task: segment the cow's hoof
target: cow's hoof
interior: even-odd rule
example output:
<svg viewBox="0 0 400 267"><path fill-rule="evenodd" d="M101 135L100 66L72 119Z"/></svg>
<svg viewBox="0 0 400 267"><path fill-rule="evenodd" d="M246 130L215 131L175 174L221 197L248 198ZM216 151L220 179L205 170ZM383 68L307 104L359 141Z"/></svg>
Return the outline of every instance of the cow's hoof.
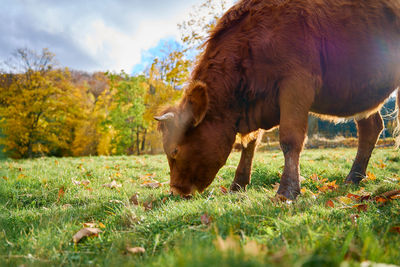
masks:
<svg viewBox="0 0 400 267"><path fill-rule="evenodd" d="M365 175L362 174L357 172L350 172L348 176L346 177L345 182L345 183L358 185L359 184L361 180L365 178Z"/></svg>
<svg viewBox="0 0 400 267"><path fill-rule="evenodd" d="M237 183L233 182L230 187L230 192L235 192L246 191L246 186L248 185L241 185Z"/></svg>
<svg viewBox="0 0 400 267"><path fill-rule="evenodd" d="M283 197L289 200L295 200L300 193L300 188L283 188L280 186L277 192L277 196L278 195L281 197Z"/></svg>

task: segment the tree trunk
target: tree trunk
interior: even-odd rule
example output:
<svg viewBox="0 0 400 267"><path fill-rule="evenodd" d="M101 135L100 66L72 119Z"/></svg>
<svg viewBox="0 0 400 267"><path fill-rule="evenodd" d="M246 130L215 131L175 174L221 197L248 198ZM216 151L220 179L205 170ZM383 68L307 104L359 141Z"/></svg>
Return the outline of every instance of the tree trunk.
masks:
<svg viewBox="0 0 400 267"><path fill-rule="evenodd" d="M142 139L141 150L142 151L146 150L145 149L145 145L146 139L147 130L145 127Z"/></svg>
<svg viewBox="0 0 400 267"><path fill-rule="evenodd" d="M137 155L140 155L140 146L139 131L139 126L137 126L136 137L136 141Z"/></svg>

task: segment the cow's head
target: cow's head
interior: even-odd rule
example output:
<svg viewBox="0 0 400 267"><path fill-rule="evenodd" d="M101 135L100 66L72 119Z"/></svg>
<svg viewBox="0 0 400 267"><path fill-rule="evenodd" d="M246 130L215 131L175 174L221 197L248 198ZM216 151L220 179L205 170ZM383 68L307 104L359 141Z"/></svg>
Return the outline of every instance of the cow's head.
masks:
<svg viewBox="0 0 400 267"><path fill-rule="evenodd" d="M203 191L213 180L219 169L223 166L230 151L233 142L232 138L226 138L224 124L220 120L216 120L208 117L209 100L206 85L201 82L193 82L186 91L179 105L168 108L162 112L160 116L154 118L159 121L159 127L163 136L163 147L168 159L171 179L170 184L171 191L175 195L187 196L196 191Z"/></svg>

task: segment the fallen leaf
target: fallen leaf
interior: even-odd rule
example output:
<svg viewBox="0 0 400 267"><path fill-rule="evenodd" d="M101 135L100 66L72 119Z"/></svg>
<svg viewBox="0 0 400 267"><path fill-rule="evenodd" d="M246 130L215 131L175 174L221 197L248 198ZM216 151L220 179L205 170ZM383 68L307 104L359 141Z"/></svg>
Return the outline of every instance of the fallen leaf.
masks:
<svg viewBox="0 0 400 267"><path fill-rule="evenodd" d="M336 180L335 180L331 182L329 182L326 184L328 188L328 189L333 190L337 189L338 187L337 183L336 185Z"/></svg>
<svg viewBox="0 0 400 267"><path fill-rule="evenodd" d="M350 193L348 193L347 196L349 198L357 200L361 198L361 196Z"/></svg>
<svg viewBox="0 0 400 267"><path fill-rule="evenodd" d="M359 199L360 202L367 201L371 199L371 195L369 194L361 196L360 201Z"/></svg>
<svg viewBox="0 0 400 267"><path fill-rule="evenodd" d="M103 231L97 228L84 228L80 230L73 236L73 239L74 243L79 243L82 238L92 236L96 236Z"/></svg>
<svg viewBox="0 0 400 267"><path fill-rule="evenodd" d="M223 194L227 194L228 193L228 189L225 187L221 185L220 188L221 193Z"/></svg>
<svg viewBox="0 0 400 267"><path fill-rule="evenodd" d="M367 172L367 180L371 180L372 181L376 180L376 176L372 173L371 172Z"/></svg>
<svg viewBox="0 0 400 267"><path fill-rule="evenodd" d="M98 225L99 227L104 229L106 227L103 223L99 222Z"/></svg>
<svg viewBox="0 0 400 267"><path fill-rule="evenodd" d="M129 253L134 254L145 253L145 249L141 247L132 247L134 248L127 247L126 249Z"/></svg>
<svg viewBox="0 0 400 267"><path fill-rule="evenodd" d="M318 179L318 175L314 173L315 174L313 174L310 176L311 180L316 181L320 180Z"/></svg>
<svg viewBox="0 0 400 267"><path fill-rule="evenodd" d="M384 169L386 167L386 163L385 165L381 159L380 162L378 166L379 168Z"/></svg>
<svg viewBox="0 0 400 267"><path fill-rule="evenodd" d="M400 195L396 195L389 197L394 200L395 199L400 199Z"/></svg>
<svg viewBox="0 0 400 267"><path fill-rule="evenodd" d="M339 196L337 199L340 203L348 205L354 202L353 199L346 196Z"/></svg>
<svg viewBox="0 0 400 267"><path fill-rule="evenodd" d="M366 204L357 204L352 206L354 207L352 208L357 208L358 212L367 211L368 209L368 205Z"/></svg>
<svg viewBox="0 0 400 267"><path fill-rule="evenodd" d="M58 201L63 197L65 193L65 189L63 185L60 189L59 187L57 202Z"/></svg>
<svg viewBox="0 0 400 267"><path fill-rule="evenodd" d="M165 197L162 199L162 203L165 203L168 199L168 197Z"/></svg>
<svg viewBox="0 0 400 267"><path fill-rule="evenodd" d="M130 203L135 205L139 205L138 198L138 194L135 194L131 196L129 200Z"/></svg>
<svg viewBox="0 0 400 267"><path fill-rule="evenodd" d="M385 203L389 200L388 199L380 196L379 196L375 198L375 201L378 203L384 204Z"/></svg>
<svg viewBox="0 0 400 267"><path fill-rule="evenodd" d="M301 188L300 193L302 194L306 193L306 188Z"/></svg>
<svg viewBox="0 0 400 267"><path fill-rule="evenodd" d="M334 202L332 200L329 200L324 204L328 207L334 208Z"/></svg>
<svg viewBox="0 0 400 267"><path fill-rule="evenodd" d="M201 218L201 223L205 225L209 225L211 223L212 219L207 213L206 213L202 215Z"/></svg>
<svg viewBox="0 0 400 267"><path fill-rule="evenodd" d="M8 177L4 176L2 178L7 181L8 179Z"/></svg>
<svg viewBox="0 0 400 267"><path fill-rule="evenodd" d="M147 202L143 202L143 206L145 209L146 210L151 210L153 207L153 201L145 201Z"/></svg>
<svg viewBox="0 0 400 267"><path fill-rule="evenodd" d="M114 179L111 183L107 184L103 184L103 187L107 187L111 189L118 188L122 186L121 184L118 184Z"/></svg>

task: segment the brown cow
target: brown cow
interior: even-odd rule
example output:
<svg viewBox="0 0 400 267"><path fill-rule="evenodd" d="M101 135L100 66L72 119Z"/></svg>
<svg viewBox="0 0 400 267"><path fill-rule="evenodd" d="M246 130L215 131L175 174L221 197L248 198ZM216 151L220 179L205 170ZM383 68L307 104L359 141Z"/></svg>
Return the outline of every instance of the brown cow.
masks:
<svg viewBox="0 0 400 267"><path fill-rule="evenodd" d="M280 143L286 161L278 193L292 200L300 193L299 172L299 155L302 150L307 128L307 120L309 112L331 119L343 117L356 119L359 135L358 153L346 181L357 184L365 175L368 162L383 125L379 110L385 100L400 84L400 0L242 0L235 5L220 19L205 46L205 50L192 74L191 81L181 101L177 106L168 108L157 119L163 135L163 143L170 167L171 181L171 190L174 194L187 195L196 190L203 191L213 180L219 169L224 165L232 147L236 133L246 134L260 128L269 129L280 125ZM245 188L249 178L239 179L237 175L231 189ZM398 105L400 102L400 93L398 92Z"/></svg>

